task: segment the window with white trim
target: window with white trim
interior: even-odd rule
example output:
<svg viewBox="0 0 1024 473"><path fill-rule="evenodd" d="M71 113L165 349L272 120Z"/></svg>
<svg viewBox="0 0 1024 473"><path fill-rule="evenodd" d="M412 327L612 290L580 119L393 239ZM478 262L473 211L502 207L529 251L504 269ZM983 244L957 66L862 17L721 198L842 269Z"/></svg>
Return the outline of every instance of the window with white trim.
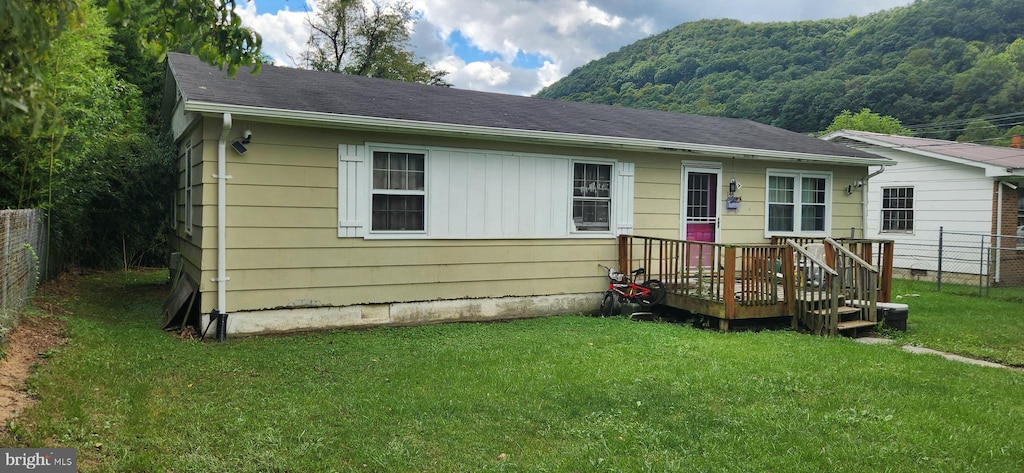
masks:
<svg viewBox="0 0 1024 473"><path fill-rule="evenodd" d="M185 230L187 234L192 235L193 207L193 190L192 175L193 171L192 150L192 143L190 139L185 144L183 152L184 156L184 187L185 193L184 197L185 205Z"/></svg>
<svg viewBox="0 0 1024 473"><path fill-rule="evenodd" d="M398 232L421 232L425 230L425 168L426 154L420 153L385 151L373 151L372 163L371 231Z"/></svg>
<svg viewBox="0 0 1024 473"><path fill-rule="evenodd" d="M882 222L881 233L912 233L914 229L914 187L883 187L881 212Z"/></svg>
<svg viewBox="0 0 1024 473"><path fill-rule="evenodd" d="M572 220L575 231L595 231L606 232L610 231L611 209L612 200L611 195L612 165L581 162L573 162L573 173Z"/></svg>
<svg viewBox="0 0 1024 473"><path fill-rule="evenodd" d="M1018 250L1024 250L1024 189L1018 188L1018 209L1017 228L1016 232L1017 240L1016 245Z"/></svg>
<svg viewBox="0 0 1024 473"><path fill-rule="evenodd" d="M766 224L767 234L825 234L830 225L830 184L831 178L830 174L768 170L766 190Z"/></svg>

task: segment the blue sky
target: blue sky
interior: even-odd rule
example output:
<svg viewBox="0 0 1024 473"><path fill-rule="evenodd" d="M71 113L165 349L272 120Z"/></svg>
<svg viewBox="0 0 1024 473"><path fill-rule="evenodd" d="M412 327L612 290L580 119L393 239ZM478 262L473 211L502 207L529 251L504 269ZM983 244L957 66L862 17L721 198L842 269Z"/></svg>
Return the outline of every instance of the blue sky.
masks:
<svg viewBox="0 0 1024 473"><path fill-rule="evenodd" d="M685 22L708 18L732 18L744 21L789 21L865 15L876 11L910 4L911 0L575 0L408 0L419 18L411 35L411 47L429 65L449 71L448 80L460 88L525 95L533 94L567 74L575 68L643 38ZM307 20L316 1L298 0L244 0L237 3L243 22L257 30L264 37L264 51L280 65L295 66L309 36ZM385 5L391 0L379 0Z"/></svg>
<svg viewBox="0 0 1024 473"><path fill-rule="evenodd" d="M294 11L307 11L308 9L304 0L253 0L257 5L259 10L261 13L274 12L287 9Z"/></svg>

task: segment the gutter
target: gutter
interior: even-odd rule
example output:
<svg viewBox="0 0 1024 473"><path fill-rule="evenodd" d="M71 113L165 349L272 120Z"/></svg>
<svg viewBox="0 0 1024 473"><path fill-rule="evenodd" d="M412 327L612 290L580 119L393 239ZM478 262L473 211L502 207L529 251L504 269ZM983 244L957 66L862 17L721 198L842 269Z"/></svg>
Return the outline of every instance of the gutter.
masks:
<svg viewBox="0 0 1024 473"><path fill-rule="evenodd" d="M260 120L290 124L311 124L388 132L409 133L463 137L483 137L502 140L579 146L580 147L710 155L725 158L760 159L769 161L882 166L897 164L892 160L881 157L875 158L827 155L770 150L633 138L585 135L557 132L514 129L430 122L423 121L299 111L205 102L188 101L185 105L185 111L212 114L231 114L256 117Z"/></svg>

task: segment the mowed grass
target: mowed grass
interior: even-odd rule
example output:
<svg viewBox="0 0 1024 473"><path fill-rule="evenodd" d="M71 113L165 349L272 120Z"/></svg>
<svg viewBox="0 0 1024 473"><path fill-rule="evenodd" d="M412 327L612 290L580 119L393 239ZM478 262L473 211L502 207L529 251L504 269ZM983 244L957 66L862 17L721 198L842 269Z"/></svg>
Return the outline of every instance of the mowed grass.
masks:
<svg viewBox="0 0 1024 473"><path fill-rule="evenodd" d="M934 282L896 280L893 286L894 302L907 304L909 308L908 331L904 334L897 332L891 333L899 341L1024 368L1024 288L992 288L987 296L979 296L977 287L943 284L943 291L938 293Z"/></svg>
<svg viewBox="0 0 1024 473"><path fill-rule="evenodd" d="M103 274L86 277L64 297L69 340L30 381L39 403L22 415L0 444L23 447L75 447L84 471L166 472L477 471L579 472L588 471L1021 472L1024 465L1024 372L953 363L938 357L908 354L893 346L870 346L839 338L823 338L786 331L724 334L681 325L578 316L563 316L503 323L469 323L228 340L224 343L183 341L157 328L167 272L139 274Z"/></svg>

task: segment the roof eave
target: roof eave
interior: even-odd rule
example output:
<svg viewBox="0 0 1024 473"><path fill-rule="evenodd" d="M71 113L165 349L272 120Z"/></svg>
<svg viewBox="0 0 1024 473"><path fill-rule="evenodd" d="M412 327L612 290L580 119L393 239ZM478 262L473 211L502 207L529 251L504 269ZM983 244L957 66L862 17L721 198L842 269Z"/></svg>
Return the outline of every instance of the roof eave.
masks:
<svg viewBox="0 0 1024 473"><path fill-rule="evenodd" d="M831 142L835 138L846 138L852 140L859 141L869 145L906 152L966 166L973 167L984 170L987 177L995 177L1008 175L1006 167L991 164L951 155L924 150L913 146L905 146L871 138L863 135L846 133L842 130L820 137Z"/></svg>
<svg viewBox="0 0 1024 473"><path fill-rule="evenodd" d="M237 116L246 116L262 120L288 124L314 124L318 126L339 127L380 131L384 130L402 133L439 135L465 137L482 137L500 140L577 146L595 148L611 148L670 153L711 155L720 157L751 158L773 161L871 166L882 165L895 165L896 161L884 157L872 158L816 154L656 140L588 135L455 124L399 119L290 110L196 101L186 101L185 110L200 113L230 113Z"/></svg>

